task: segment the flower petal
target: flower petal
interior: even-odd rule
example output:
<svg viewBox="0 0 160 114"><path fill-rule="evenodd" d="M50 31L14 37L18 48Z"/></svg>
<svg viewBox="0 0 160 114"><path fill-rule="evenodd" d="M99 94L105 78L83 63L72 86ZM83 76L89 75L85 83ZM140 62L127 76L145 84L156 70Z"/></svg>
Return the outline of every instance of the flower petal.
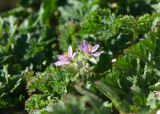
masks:
<svg viewBox="0 0 160 114"><path fill-rule="evenodd" d="M94 47L93 45L91 52L94 53L96 51L98 51L96 50L100 47L99 46L97 43Z"/></svg>
<svg viewBox="0 0 160 114"><path fill-rule="evenodd" d="M66 59L62 56L64 55L57 55L57 58L60 60L64 60Z"/></svg>
<svg viewBox="0 0 160 114"><path fill-rule="evenodd" d="M61 66L67 64L71 63L69 62L71 61L58 61L53 64L56 66Z"/></svg>
<svg viewBox="0 0 160 114"><path fill-rule="evenodd" d="M89 50L88 45L89 45L87 41L85 39L83 44L84 52L89 53Z"/></svg>
<svg viewBox="0 0 160 114"><path fill-rule="evenodd" d="M104 52L96 52L91 54L89 54L95 57L101 56L100 55Z"/></svg>
<svg viewBox="0 0 160 114"><path fill-rule="evenodd" d="M88 46L88 42L85 40L84 39L83 45L86 46L84 45Z"/></svg>
<svg viewBox="0 0 160 114"><path fill-rule="evenodd" d="M72 50L72 46L69 46L68 51L68 57L71 58L72 58L72 54L73 54Z"/></svg>

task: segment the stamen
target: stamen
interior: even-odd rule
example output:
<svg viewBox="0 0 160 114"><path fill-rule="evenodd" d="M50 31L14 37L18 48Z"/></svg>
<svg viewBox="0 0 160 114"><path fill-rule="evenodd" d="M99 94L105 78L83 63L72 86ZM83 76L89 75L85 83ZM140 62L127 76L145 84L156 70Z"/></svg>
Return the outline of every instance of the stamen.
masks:
<svg viewBox="0 0 160 114"><path fill-rule="evenodd" d="M68 54L66 53L64 53L63 56L66 60L68 58Z"/></svg>
<svg viewBox="0 0 160 114"><path fill-rule="evenodd" d="M88 51L91 52L92 50L92 46L90 45L88 45Z"/></svg>

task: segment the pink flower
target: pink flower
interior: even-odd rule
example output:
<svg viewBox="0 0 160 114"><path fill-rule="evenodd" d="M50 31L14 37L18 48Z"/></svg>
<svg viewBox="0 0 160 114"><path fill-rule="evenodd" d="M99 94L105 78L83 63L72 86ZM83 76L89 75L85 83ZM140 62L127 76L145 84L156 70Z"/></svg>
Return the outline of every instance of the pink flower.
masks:
<svg viewBox="0 0 160 114"><path fill-rule="evenodd" d="M79 49L85 53L90 55L96 57L100 56L103 52L102 51L100 52L96 52L99 47L99 45L97 44L94 46L89 45L87 41L85 39L83 45L81 45L80 44Z"/></svg>
<svg viewBox="0 0 160 114"><path fill-rule="evenodd" d="M72 52L72 48L70 45L68 49L68 54L58 55L57 58L58 56L58 61L53 64L56 66L60 66L64 65L69 64L74 57L76 53L74 53Z"/></svg>

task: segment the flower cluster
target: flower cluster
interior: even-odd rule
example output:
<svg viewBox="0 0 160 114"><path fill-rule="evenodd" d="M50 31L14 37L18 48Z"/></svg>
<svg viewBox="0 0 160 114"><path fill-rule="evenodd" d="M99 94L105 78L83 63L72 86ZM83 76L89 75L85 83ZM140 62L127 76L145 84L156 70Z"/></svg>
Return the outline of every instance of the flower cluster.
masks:
<svg viewBox="0 0 160 114"><path fill-rule="evenodd" d="M97 43L95 46L91 46L85 39L83 45L79 45L78 47L80 51L81 49L81 53L82 51L83 53L93 57L99 57L103 52L102 51L100 52L97 51L99 47L99 46ZM57 55L58 61L53 64L56 66L60 66L65 65L71 63L71 60L72 62L76 54L76 52L73 53L72 47L70 46L69 45L68 51L69 52L62 55L58 55L58 57Z"/></svg>

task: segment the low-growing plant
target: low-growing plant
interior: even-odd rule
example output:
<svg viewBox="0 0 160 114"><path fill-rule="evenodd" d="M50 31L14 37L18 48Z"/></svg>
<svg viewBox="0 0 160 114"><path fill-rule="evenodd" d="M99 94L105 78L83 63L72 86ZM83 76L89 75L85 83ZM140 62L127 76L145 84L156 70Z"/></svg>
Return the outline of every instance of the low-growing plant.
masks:
<svg viewBox="0 0 160 114"><path fill-rule="evenodd" d="M16 8L0 13L0 114L3 110L9 113L19 110L27 110L28 113L43 114L71 114L75 113L82 114L116 114L118 113L127 114L131 113L136 114L155 114L160 108L160 51L160 27L159 0L118 0L69 0L60 1L56 0L19 0Z"/></svg>

